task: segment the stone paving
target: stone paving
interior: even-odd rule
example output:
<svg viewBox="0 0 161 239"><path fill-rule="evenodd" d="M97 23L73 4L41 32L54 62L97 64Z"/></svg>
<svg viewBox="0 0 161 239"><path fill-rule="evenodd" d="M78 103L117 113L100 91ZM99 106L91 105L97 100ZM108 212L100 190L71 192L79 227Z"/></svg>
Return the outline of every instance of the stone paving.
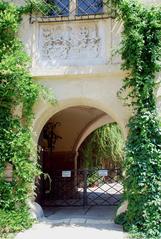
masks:
<svg viewBox="0 0 161 239"><path fill-rule="evenodd" d="M121 226L114 224L114 218L116 210L116 207L109 207L104 207L76 208L70 207L72 208L48 208L44 211L45 217L41 219L41 221L33 226L32 228L24 232L19 233L16 237L16 239L40 239L44 238L49 239L57 238L84 239L88 238L97 239L123 239L125 235L122 230Z"/></svg>

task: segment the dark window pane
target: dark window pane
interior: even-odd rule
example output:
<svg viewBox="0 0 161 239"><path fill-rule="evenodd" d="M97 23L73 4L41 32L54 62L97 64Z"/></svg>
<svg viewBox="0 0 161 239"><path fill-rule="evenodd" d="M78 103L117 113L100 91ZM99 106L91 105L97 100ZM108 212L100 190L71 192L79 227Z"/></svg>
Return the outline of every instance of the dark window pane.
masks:
<svg viewBox="0 0 161 239"><path fill-rule="evenodd" d="M52 9L49 15L52 16L69 16L69 0L48 0L47 2L51 4L52 5L53 5Z"/></svg>
<svg viewBox="0 0 161 239"><path fill-rule="evenodd" d="M103 0L78 0L77 3L78 15L86 15L95 14L99 14L103 13Z"/></svg>

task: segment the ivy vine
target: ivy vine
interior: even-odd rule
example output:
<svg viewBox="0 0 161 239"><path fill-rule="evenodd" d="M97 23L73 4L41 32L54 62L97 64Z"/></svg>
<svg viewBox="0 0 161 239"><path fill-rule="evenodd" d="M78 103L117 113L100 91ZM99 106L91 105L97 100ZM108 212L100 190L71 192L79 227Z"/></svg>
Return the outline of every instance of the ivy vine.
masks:
<svg viewBox="0 0 161 239"><path fill-rule="evenodd" d="M112 165L112 167L119 166L121 167L123 161L124 155L124 139L122 135L121 131L119 127L116 123L111 123L106 125L105 125L97 129L88 136L81 146L79 150L79 154L82 159L84 164L82 165L86 168L89 168L98 167L106 165Z"/></svg>
<svg viewBox="0 0 161 239"><path fill-rule="evenodd" d="M133 109L133 114L128 123L129 131L126 146L126 154L124 163L125 175L124 182L125 196L128 201L128 210L125 217L124 227L134 231L139 234L138 238L155 239L161 238L161 131L159 123L159 119L156 108L156 92L158 85L156 74L160 71L161 67L161 7L147 7L135 0L113 0L112 5L116 12L118 20L122 20L124 27L122 34L122 40L120 52L123 60L122 69L128 72L126 77L123 82L123 86L118 95L126 95L123 100L128 100Z"/></svg>
<svg viewBox="0 0 161 239"><path fill-rule="evenodd" d="M30 226L32 222L27 205L27 200L32 197L34 190L34 184L35 176L39 175L39 171L37 163L36 147L34 144L32 137L32 128L31 128L33 117L33 106L40 95L46 96L45 95L46 90L40 85L33 81L29 72L30 60L26 53L20 40L18 39L17 34L22 17L22 15L29 12L32 6L39 9L40 5L43 7L41 0L39 5L33 1L26 1L26 5L19 7L14 4L3 1L0 2L0 83L0 219L0 234L6 232L22 230L22 229ZM13 171L12 180L8 181L6 178L6 168L8 164L12 165Z"/></svg>
<svg viewBox="0 0 161 239"><path fill-rule="evenodd" d="M160 222L161 209L161 134L158 115L156 109L156 90L158 86L156 79L156 73L160 71L161 45L161 9L152 7L148 8L144 6L135 0L111 0L113 7L116 11L118 19L122 19L124 24L124 29L122 35L122 42L121 53L123 61L122 69L129 72L124 80L122 89L119 93L128 92L126 99L130 100L133 110L133 115L129 121L129 133L126 146L126 157L124 165L126 175L124 181L125 195L129 203L124 224L125 228L134 228L140 233L142 233L141 238L152 239L159 239L161 231ZM26 1L26 5L22 7L18 7L12 4L2 1L0 4L0 110L0 214L1 218L0 223L0 232L16 231L30 226L32 222L28 210L26 202L33 192L34 181L35 177L39 172L36 161L36 156L32 139L31 126L33 115L32 108L43 89L33 81L29 72L29 60L17 35L21 19L23 14L34 8L38 10L45 7L40 0L40 4L36 1ZM4 173L7 162L13 165L13 178L12 182L7 182ZM21 109L22 115L15 114L17 108Z"/></svg>

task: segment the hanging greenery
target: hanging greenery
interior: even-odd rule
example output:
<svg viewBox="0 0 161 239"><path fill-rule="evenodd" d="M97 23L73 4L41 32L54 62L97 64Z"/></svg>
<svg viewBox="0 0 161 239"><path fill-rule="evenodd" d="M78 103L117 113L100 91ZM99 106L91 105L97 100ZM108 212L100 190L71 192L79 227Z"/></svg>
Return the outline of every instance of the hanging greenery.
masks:
<svg viewBox="0 0 161 239"><path fill-rule="evenodd" d="M0 4L0 81L0 238L2 233L21 230L30 226L32 222L27 205L27 200L32 196L34 189L34 183L35 177L40 173L37 164L36 147L32 139L32 128L31 128L33 117L33 106L40 94L44 96L47 95L45 89L41 86L33 81L29 72L30 60L26 53L20 40L18 39L17 34L21 20L23 14L28 12L30 9L28 2L24 7L18 7L14 4L1 1Z"/></svg>
<svg viewBox="0 0 161 239"><path fill-rule="evenodd" d="M81 158L83 159L83 166L88 168L97 167L109 164L110 163L114 165L120 166L122 163L124 155L123 149L124 147L124 140L121 131L119 127L116 123L111 123L99 128L89 135L82 145L79 151L80 151Z"/></svg>
<svg viewBox="0 0 161 239"><path fill-rule="evenodd" d="M126 99L130 100L133 111L133 115L129 121L129 133L126 146L126 157L124 165L126 175L124 181L125 195L129 203L124 225L125 229L132 228L140 233L139 238L154 239L160 239L161 227L160 228L161 202L161 135L159 121L156 109L156 90L158 86L156 79L156 73L160 71L161 43L161 8L145 7L136 0L110 0L117 15L118 19L123 20L124 28L122 35L122 42L121 53L123 61L122 69L129 72L127 76L124 80L124 84L120 92L128 92ZM36 161L36 156L32 139L31 126L33 115L32 108L38 97L44 90L38 84L34 83L28 71L29 67L29 60L17 35L21 18L24 13L28 13L32 9L40 11L48 11L42 1L31 0L33 1L26 1L26 5L22 7L17 7L10 3L0 2L0 112L0 219L0 233L12 231L17 231L30 226L32 222L28 210L26 202L33 192L34 181L35 177L39 172ZM13 170L12 181L6 180L5 170L8 165L12 165ZM18 107L22 115L15 114ZM103 151L104 147L100 146Z"/></svg>
<svg viewBox="0 0 161 239"><path fill-rule="evenodd" d="M124 163L124 167L126 175L124 181L125 196L128 201L128 210L126 214L124 227L127 229L132 229L139 233L138 238L155 239L161 238L161 152L161 132L156 107L156 91L158 87L158 83L156 78L156 74L161 68L161 7L147 7L143 5L136 0L111 0L112 4L117 14L117 19L123 21L124 27L122 35L121 53L123 62L122 69L128 72L126 77L123 82L123 86L119 93L121 95L127 93L124 99L130 101L133 108L133 115L130 119L128 124L129 130L126 146L126 154Z"/></svg>

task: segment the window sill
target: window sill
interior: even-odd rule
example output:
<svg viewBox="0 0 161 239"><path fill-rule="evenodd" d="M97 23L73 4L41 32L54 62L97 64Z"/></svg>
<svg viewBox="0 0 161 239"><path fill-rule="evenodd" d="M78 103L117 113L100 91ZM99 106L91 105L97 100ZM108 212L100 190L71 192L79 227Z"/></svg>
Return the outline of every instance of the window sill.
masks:
<svg viewBox="0 0 161 239"><path fill-rule="evenodd" d="M73 16L36 16L32 15L30 19L30 23L39 22L43 23L48 22L57 22L74 21L91 20L103 19L114 18L115 18L115 15L114 14L100 13L98 14L82 15L81 16L77 15Z"/></svg>

